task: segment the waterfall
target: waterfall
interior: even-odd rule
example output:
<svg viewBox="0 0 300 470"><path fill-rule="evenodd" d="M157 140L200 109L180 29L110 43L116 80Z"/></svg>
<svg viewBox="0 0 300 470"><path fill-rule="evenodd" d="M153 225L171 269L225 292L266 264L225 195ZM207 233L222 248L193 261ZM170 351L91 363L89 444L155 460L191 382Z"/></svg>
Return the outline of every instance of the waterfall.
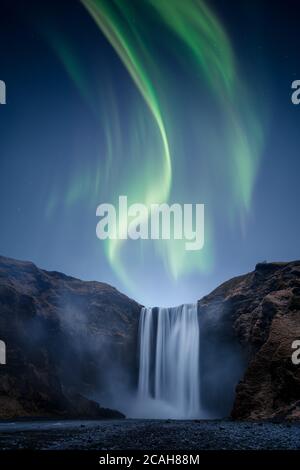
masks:
<svg viewBox="0 0 300 470"><path fill-rule="evenodd" d="M143 308L141 312L139 331L139 367L138 396L140 401L145 403L149 400L159 403L165 403L168 407L168 417L193 418L201 415L200 396L200 332L196 304L187 304L178 307L170 308Z"/></svg>

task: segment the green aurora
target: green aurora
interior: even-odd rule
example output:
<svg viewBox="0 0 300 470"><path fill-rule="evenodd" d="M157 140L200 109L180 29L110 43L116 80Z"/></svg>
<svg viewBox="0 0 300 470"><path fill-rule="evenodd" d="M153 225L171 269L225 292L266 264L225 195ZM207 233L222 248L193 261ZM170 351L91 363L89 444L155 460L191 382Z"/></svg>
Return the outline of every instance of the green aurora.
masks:
<svg viewBox="0 0 300 470"><path fill-rule="evenodd" d="M134 83L135 92L128 92L126 109L119 103L109 71L103 69L96 80L90 77L79 54L65 39L52 34L50 41L72 79L98 121L105 144L105 166L101 158L88 165L84 160L76 167L65 196L67 208L81 200L116 203L120 194L127 194L129 204L139 202L147 205L164 202L205 203L205 248L198 252L185 252L184 241L173 240L145 241L105 240L105 253L114 271L129 289L133 289L145 264L153 259L161 261L160 269L165 271L170 278L176 280L197 270L205 272L211 268L214 262L213 236L217 217L233 229L243 226L250 210L252 194L261 154L263 131L257 112L257 102L247 86L227 34L220 21L208 5L202 0L81 0L83 5L113 48ZM55 196L49 202L49 213L55 205Z"/></svg>

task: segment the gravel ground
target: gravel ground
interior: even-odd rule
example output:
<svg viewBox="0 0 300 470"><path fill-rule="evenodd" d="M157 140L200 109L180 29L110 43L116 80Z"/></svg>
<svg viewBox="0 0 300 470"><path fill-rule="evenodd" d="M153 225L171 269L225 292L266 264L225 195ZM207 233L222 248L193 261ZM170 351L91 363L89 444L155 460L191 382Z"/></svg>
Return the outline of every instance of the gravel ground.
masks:
<svg viewBox="0 0 300 470"><path fill-rule="evenodd" d="M101 421L46 421L24 422L0 422L0 449L4 450L21 449L33 449L58 450L68 449L91 450L180 450L198 451L207 449L216 450L224 449L229 450L274 449L300 449L300 423L236 422L221 420L207 421L203 420L185 421L161 420L129 420Z"/></svg>

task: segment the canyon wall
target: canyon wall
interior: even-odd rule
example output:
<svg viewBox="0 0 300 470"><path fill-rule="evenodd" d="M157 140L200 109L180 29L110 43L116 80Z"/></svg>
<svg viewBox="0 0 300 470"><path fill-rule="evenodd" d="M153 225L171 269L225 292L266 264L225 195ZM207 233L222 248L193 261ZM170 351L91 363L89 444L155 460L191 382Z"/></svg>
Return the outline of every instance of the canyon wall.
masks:
<svg viewBox="0 0 300 470"><path fill-rule="evenodd" d="M104 397L125 397L136 390L138 326L141 306L105 283L81 281L57 272L49 272L39 269L32 263L0 257L0 337L7 345L7 365L0 365L0 418L39 416L48 417L121 417ZM293 340L300 339L300 261L285 263L259 263L253 272L227 281L197 303L200 326L201 400L207 412L219 417L231 415L235 419L296 419L300 417L300 366L294 365L291 360ZM104 409L99 403L109 407Z"/></svg>
<svg viewBox="0 0 300 470"><path fill-rule="evenodd" d="M0 366L0 418L9 418L17 416L38 416L93 417L122 416L116 412L101 408L92 398L98 389L104 393L111 384L118 385L115 378L120 382L119 389L133 387L136 364L136 338L140 306L135 302L107 284L96 282L84 282L57 272L49 272L39 269L32 263L0 257L0 339L5 341L7 349L7 364Z"/></svg>
<svg viewBox="0 0 300 470"><path fill-rule="evenodd" d="M245 365L245 371L235 391L235 397L231 414L234 419L295 419L300 418L300 366L294 365L291 359L293 341L300 338L300 261L285 263L259 263L253 272L230 280L220 286L210 294L199 301L199 311L203 318L209 318L209 330L219 337L219 361L221 365L223 360L222 344L228 342L229 336L234 341L238 340ZM226 362L224 368L226 373Z"/></svg>

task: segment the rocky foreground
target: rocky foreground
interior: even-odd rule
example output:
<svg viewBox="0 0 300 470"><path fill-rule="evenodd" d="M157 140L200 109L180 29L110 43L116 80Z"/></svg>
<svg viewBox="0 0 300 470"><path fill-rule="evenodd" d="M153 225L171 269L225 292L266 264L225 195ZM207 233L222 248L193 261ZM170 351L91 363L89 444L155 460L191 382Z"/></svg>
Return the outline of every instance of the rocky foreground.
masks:
<svg viewBox="0 0 300 470"><path fill-rule="evenodd" d="M300 448L300 423L296 424L283 423L279 424L267 422L261 423L250 423L226 421L182 421L160 420L115 420L117 421L49 422L23 423L16 424L12 423L0 424L0 448L4 450L26 449L45 450L96 450L101 451L126 450L173 451L184 450L188 451L215 450L287 450Z"/></svg>

